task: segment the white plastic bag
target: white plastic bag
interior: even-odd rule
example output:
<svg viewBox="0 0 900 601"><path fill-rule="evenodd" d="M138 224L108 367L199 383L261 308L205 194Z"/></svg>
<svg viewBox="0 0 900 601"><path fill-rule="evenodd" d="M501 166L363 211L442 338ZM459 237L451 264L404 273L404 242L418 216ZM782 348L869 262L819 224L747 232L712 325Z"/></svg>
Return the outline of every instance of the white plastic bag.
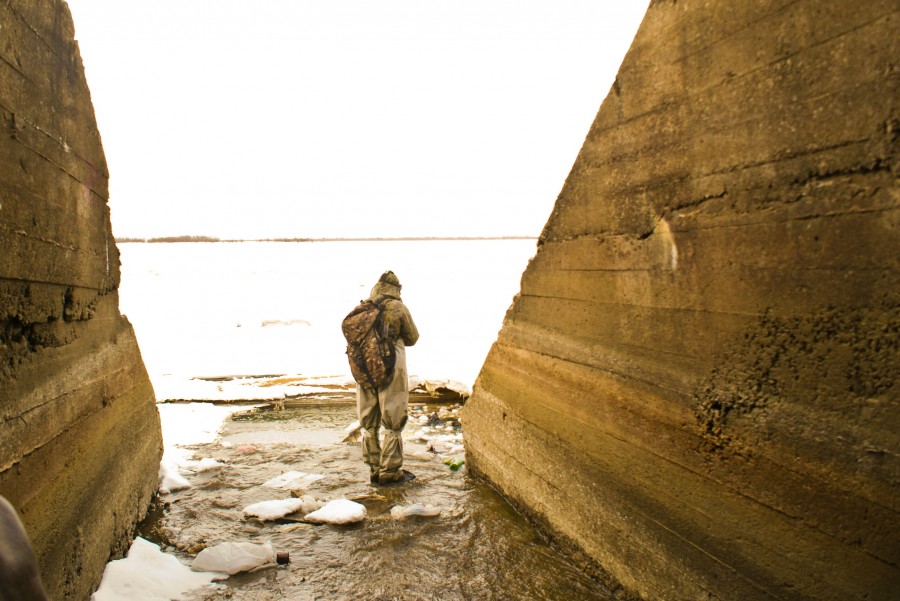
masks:
<svg viewBox="0 0 900 601"><path fill-rule="evenodd" d="M270 542L259 544L244 542L226 542L202 550L193 561L191 568L194 571L226 573L230 575L243 571L247 571L262 565L276 562L276 551Z"/></svg>

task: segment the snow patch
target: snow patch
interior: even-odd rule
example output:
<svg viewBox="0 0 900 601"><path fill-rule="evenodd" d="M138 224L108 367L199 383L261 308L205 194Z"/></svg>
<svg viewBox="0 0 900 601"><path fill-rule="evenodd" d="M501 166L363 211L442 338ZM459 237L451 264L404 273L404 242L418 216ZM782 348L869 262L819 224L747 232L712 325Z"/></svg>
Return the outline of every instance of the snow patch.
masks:
<svg viewBox="0 0 900 601"><path fill-rule="evenodd" d="M288 499L263 501L248 506L243 509L244 515L250 517L257 517L262 520L267 521L279 519L287 515L295 512L302 508L304 503L303 499L293 498Z"/></svg>
<svg viewBox="0 0 900 601"><path fill-rule="evenodd" d="M362 521L366 518L367 512L365 506L359 503L344 499L337 499L328 502L325 506L318 510L310 513L304 516L304 521L315 523L340 524L348 524Z"/></svg>
<svg viewBox="0 0 900 601"><path fill-rule="evenodd" d="M198 589L215 587L212 581L226 578L225 574L208 572L204 573L194 572L175 557L164 553L154 544L138 536L134 541L125 558L109 562L106 567L99 588L91 597L91 601L165 601L181 598L188 592Z"/></svg>

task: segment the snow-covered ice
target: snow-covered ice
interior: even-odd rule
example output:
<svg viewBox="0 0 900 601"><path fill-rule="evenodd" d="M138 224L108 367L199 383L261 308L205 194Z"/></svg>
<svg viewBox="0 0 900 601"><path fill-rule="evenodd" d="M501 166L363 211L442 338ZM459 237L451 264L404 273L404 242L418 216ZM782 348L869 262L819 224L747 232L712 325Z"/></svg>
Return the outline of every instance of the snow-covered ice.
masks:
<svg viewBox="0 0 900 601"><path fill-rule="evenodd" d="M248 406L219 406L206 403L167 403L157 405L160 416L164 445L164 453L159 472L160 480L159 493L166 494L187 488L192 484L181 474L182 469L192 468L196 472L218 466L216 461L208 457L197 462L192 460L193 453L182 446L214 442L226 418L236 411L248 409Z"/></svg>
<svg viewBox="0 0 900 601"><path fill-rule="evenodd" d="M203 472L225 466L226 464L210 457L204 457L197 461L190 461L186 462L185 467L187 469L196 472Z"/></svg>
<svg viewBox="0 0 900 601"><path fill-rule="evenodd" d="M342 524L346 524L358 522L364 520L367 514L366 508L361 504L345 499L337 499L330 501L323 507L304 516L304 521L315 523Z"/></svg>
<svg viewBox="0 0 900 601"><path fill-rule="evenodd" d="M199 402L201 403L161 403L157 405L160 414L163 433L163 439L167 448L171 446L210 443L215 441L225 419L235 412L249 409L253 405L217 405Z"/></svg>
<svg viewBox="0 0 900 601"><path fill-rule="evenodd" d="M313 377L297 375L265 376L243 376L216 378L200 378L187 376L183 374L163 374L152 377L157 399L164 400L225 402L263 402L282 401L287 397L302 394L326 393L333 392L335 386L351 389L355 387L352 379L345 377Z"/></svg>
<svg viewBox="0 0 900 601"><path fill-rule="evenodd" d="M190 482L180 474L178 468L173 465L165 463L161 463L159 470L159 489L160 494L167 494L192 487Z"/></svg>
<svg viewBox="0 0 900 601"><path fill-rule="evenodd" d="M262 520L276 520L302 509L305 500L297 498L290 498L291 499L261 501L248 506L243 509L244 515L250 517L257 517Z"/></svg>
<svg viewBox="0 0 900 601"><path fill-rule="evenodd" d="M134 541L125 558L109 562L105 569L100 586L92 596L90 601L167 601L181 598L191 590L215 586L212 581L226 578L225 574L212 572L198 573L183 564L175 557L164 553L154 544L138 536Z"/></svg>

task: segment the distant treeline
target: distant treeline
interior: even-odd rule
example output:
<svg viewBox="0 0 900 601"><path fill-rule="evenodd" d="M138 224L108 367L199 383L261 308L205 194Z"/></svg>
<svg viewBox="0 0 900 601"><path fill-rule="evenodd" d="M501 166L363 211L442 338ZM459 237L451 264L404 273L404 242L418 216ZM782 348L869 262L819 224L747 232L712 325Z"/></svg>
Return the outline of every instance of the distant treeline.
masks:
<svg viewBox="0 0 900 601"><path fill-rule="evenodd" d="M206 236L185 235L181 236L176 236L145 238L123 237L115 237L116 243L127 243L131 242L148 243L165 243L188 242L221 242L220 238Z"/></svg>
<svg viewBox="0 0 900 601"><path fill-rule="evenodd" d="M153 243L214 242L352 242L359 241L366 242L389 241L462 241L487 240L535 240L536 238L532 236L460 237L367 237L345 238L274 238L252 239L223 239L206 236L168 236L166 237L143 238L129 237L116 237L116 243Z"/></svg>

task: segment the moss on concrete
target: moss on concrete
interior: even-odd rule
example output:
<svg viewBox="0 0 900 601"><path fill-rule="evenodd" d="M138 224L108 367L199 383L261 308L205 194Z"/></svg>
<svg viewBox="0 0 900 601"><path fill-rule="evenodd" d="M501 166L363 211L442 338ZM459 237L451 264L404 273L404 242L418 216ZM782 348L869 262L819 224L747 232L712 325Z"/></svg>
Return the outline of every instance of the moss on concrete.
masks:
<svg viewBox="0 0 900 601"><path fill-rule="evenodd" d="M14 0L0 4L0 299L0 495L8 497L22 518L36 551L46 589L53 599L87 599L98 583L106 562L126 551L137 521L143 517L156 484L161 448L161 433L153 393L132 328L118 310L119 257L110 228L106 165L68 7L59 0Z"/></svg>
<svg viewBox="0 0 900 601"><path fill-rule="evenodd" d="M900 588L900 459L897 377L900 358L900 217L898 132L900 121L900 22L895 1L769 1L748 3L659 0L652 4L576 160L464 412L469 465L550 529L591 557L623 595L647 599L891 599Z"/></svg>

